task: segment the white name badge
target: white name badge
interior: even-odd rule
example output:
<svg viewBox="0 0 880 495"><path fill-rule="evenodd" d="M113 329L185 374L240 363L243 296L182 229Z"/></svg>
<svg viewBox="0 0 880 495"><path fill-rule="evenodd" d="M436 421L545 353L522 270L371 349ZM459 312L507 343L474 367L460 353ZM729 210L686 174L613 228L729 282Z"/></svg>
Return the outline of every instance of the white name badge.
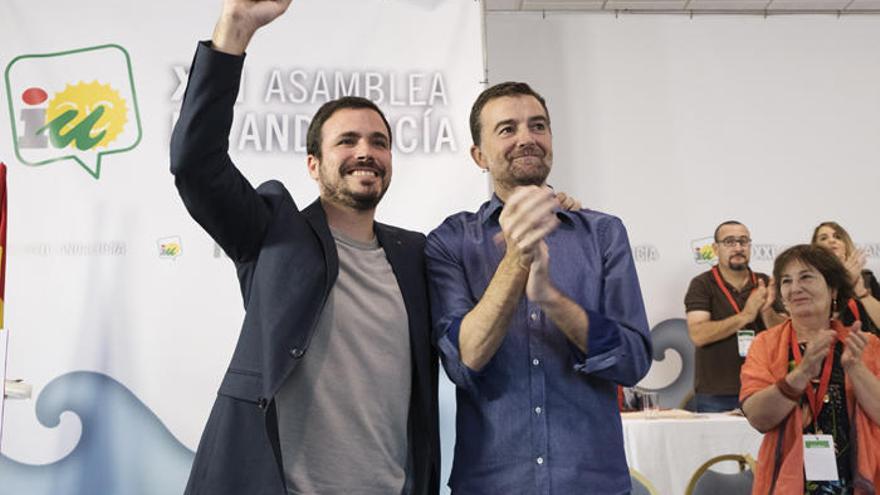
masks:
<svg viewBox="0 0 880 495"><path fill-rule="evenodd" d="M830 435L825 435L803 434L804 454L804 462L805 476L808 481L835 481L839 479L837 470L833 437Z"/></svg>
<svg viewBox="0 0 880 495"><path fill-rule="evenodd" d="M738 348L739 356L742 357L746 357L749 349L755 337L755 330L742 329L737 331Z"/></svg>

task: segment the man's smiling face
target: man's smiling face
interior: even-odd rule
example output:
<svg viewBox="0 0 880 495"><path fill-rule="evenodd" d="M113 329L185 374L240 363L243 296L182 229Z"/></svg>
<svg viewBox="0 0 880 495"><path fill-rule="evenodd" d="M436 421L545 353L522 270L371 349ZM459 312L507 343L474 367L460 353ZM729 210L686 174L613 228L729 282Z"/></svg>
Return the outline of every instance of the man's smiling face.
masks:
<svg viewBox="0 0 880 495"><path fill-rule="evenodd" d="M375 208L390 184L392 174L391 141L381 115L370 109L343 108L333 113L321 127L321 158L309 156L309 171L312 178L318 181L322 198L335 204L360 210L367 210Z"/></svg>

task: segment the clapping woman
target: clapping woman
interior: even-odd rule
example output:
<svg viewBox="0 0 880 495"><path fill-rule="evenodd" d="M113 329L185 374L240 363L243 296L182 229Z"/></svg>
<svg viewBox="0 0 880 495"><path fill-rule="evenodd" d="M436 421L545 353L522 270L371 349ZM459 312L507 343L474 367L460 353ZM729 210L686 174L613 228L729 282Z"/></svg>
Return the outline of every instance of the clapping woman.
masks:
<svg viewBox="0 0 880 495"><path fill-rule="evenodd" d="M846 268L850 275L850 280L853 286L853 297L847 301L843 301L839 308L839 319L846 325L850 325L857 320L862 321L863 330L880 334L880 284L870 270L865 269L866 257L864 253L856 248L848 232L836 222L826 221L817 226L814 230L811 243L828 249L838 257Z"/></svg>
<svg viewBox="0 0 880 495"><path fill-rule="evenodd" d="M740 396L743 411L751 424L765 434L760 450L752 494L880 494L880 338L861 330L860 321L848 327L832 317L834 301L846 301L852 296L852 287L846 267L829 250L809 245L798 245L784 251L775 259L774 272L779 297L790 314L790 320L758 334L752 345L741 371L742 386ZM832 460L818 468L811 462L804 462L823 447ZM837 472L835 479L820 474L821 468Z"/></svg>

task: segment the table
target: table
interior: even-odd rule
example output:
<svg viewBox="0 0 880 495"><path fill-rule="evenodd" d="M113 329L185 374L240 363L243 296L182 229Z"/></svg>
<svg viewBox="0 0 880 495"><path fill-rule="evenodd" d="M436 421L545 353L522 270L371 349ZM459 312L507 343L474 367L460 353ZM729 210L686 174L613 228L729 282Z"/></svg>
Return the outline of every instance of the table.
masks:
<svg viewBox="0 0 880 495"><path fill-rule="evenodd" d="M637 416L623 415L623 431L626 455L630 467L642 473L655 487L659 495L683 495L692 475L706 461L715 456L725 454L749 454L756 459L763 435L751 427L745 418L724 413L702 413L683 418L646 418Z"/></svg>

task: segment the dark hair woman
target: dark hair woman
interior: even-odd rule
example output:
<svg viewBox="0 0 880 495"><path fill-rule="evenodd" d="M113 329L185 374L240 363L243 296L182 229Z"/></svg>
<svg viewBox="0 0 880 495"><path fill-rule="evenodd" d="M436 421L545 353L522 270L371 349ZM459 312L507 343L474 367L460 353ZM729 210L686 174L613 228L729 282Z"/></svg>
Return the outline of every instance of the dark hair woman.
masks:
<svg viewBox="0 0 880 495"><path fill-rule="evenodd" d="M775 259L774 273L779 297L790 314L789 320L758 335L752 345L741 371L742 386L740 396L743 410L751 425L765 434L760 450L752 494L855 494L880 493L880 338L861 330L860 321L848 328L832 316L839 305L851 298L852 290L849 274L839 259L828 250L810 245L798 245L785 250ZM823 467L837 471L837 478L816 475L812 462L805 462L805 451L812 454L823 445L829 448L825 451L833 460Z"/></svg>

